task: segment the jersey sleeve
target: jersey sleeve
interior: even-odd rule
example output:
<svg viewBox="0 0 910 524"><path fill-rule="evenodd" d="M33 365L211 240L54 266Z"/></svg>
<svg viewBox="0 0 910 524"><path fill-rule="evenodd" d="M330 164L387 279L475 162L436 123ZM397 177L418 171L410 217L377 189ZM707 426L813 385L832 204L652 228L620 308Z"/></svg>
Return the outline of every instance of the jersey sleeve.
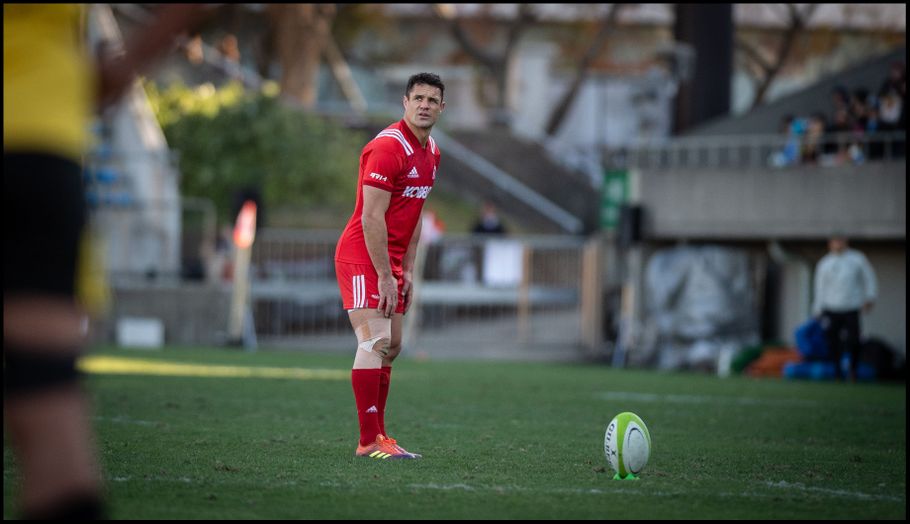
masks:
<svg viewBox="0 0 910 524"><path fill-rule="evenodd" d="M364 161L363 176L362 184L369 185L390 192L394 191L396 179L402 168L402 160L399 155L387 149L380 147L372 147Z"/></svg>

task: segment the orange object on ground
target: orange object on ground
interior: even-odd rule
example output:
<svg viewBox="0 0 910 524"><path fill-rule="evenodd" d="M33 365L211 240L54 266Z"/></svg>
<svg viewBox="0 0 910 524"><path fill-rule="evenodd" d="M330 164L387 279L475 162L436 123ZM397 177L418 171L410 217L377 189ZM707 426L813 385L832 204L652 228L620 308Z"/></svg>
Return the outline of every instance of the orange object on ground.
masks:
<svg viewBox="0 0 910 524"><path fill-rule="evenodd" d="M745 370L745 374L752 377L783 377L783 367L790 362L802 362L802 357L796 349L790 348L771 347L766 349L758 359L750 364Z"/></svg>

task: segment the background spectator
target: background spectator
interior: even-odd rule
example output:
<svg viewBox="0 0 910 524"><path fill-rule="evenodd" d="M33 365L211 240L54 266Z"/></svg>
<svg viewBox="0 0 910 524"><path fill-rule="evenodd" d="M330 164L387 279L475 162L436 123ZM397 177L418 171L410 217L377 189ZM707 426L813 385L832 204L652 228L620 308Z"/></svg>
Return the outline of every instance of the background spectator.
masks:
<svg viewBox="0 0 910 524"><path fill-rule="evenodd" d="M481 215L471 231L476 234L505 234L506 230L499 217L495 207L491 202L488 201L483 204Z"/></svg>

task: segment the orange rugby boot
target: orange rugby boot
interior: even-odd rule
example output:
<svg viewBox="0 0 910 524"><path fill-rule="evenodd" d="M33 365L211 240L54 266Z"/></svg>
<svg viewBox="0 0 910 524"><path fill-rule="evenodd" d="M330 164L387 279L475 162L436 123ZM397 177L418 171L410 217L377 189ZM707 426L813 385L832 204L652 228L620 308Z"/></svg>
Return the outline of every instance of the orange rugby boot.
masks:
<svg viewBox="0 0 910 524"><path fill-rule="evenodd" d="M386 436L388 441L396 448L401 452L411 455L413 459L414 458L418 459L422 458L422 455L417 453L409 452L397 444L397 441L393 438Z"/></svg>
<svg viewBox="0 0 910 524"><path fill-rule="evenodd" d="M356 456L372 458L381 460L394 459L413 459L417 457L405 451L401 448L394 444L394 440L388 438L381 434L378 434L374 443L364 446L359 444L356 452Z"/></svg>

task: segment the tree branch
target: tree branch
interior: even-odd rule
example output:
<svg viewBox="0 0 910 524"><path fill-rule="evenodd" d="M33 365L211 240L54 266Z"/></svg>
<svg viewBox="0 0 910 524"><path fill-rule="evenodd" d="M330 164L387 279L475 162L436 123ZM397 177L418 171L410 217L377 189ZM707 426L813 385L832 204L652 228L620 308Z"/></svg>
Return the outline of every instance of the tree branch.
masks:
<svg viewBox="0 0 910 524"><path fill-rule="evenodd" d="M784 34L777 51L776 55L777 59L770 69L766 69L766 75L759 86L751 107L753 109L761 105L768 90L785 63L789 56L796 38L805 28L810 18L817 7L816 5L810 5L804 14L801 14L795 4L787 4L789 15L789 25Z"/></svg>
<svg viewBox="0 0 910 524"><path fill-rule="evenodd" d="M454 37L465 51L484 66L494 73L501 61L498 57L485 51L473 41L454 15L454 13L446 9L440 4L433 4L433 11L441 18L449 22L450 29Z"/></svg>
<svg viewBox="0 0 910 524"><path fill-rule="evenodd" d="M433 10L438 17L448 22L452 34L463 50L486 69L494 82L496 90L496 97L493 120L496 126L508 121L507 98L508 69L520 36L530 23L537 19L531 4L520 4L516 16L512 18L506 27L505 46L499 53L491 52L474 41L462 25L458 21L455 10L452 4L433 4Z"/></svg>
<svg viewBox="0 0 910 524"><path fill-rule="evenodd" d="M592 43L582 57L576 69L576 76L569 88L555 107L548 120L545 129L546 136L553 136L561 125L576 97L578 91L586 78L591 64L601 51L616 24L619 12L624 4L614 4L609 14L603 21Z"/></svg>
<svg viewBox="0 0 910 524"><path fill-rule="evenodd" d="M767 74L773 67L768 62L758 51L756 47L742 39L737 37L735 40L734 44L737 49L741 51Z"/></svg>
<svg viewBox="0 0 910 524"><path fill-rule="evenodd" d="M530 4L520 4L518 14L512 21L508 29L505 51L506 54L510 53L512 49L528 24L536 21L536 16Z"/></svg>

